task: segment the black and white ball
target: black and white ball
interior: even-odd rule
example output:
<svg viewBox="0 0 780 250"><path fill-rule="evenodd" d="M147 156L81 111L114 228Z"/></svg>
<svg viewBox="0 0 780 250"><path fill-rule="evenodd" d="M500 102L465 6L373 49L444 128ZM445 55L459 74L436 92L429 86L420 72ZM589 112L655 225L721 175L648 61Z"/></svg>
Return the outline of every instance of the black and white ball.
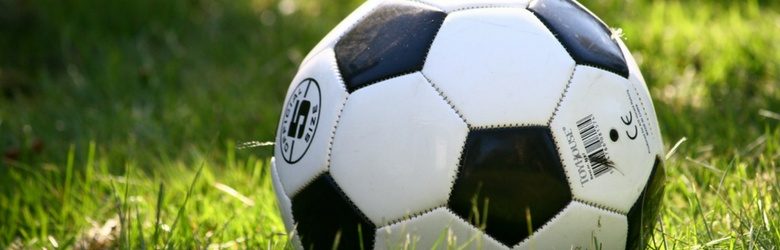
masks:
<svg viewBox="0 0 780 250"><path fill-rule="evenodd" d="M575 0L375 0L369 0L338 25L305 58L287 93L278 129L272 169L274 186L284 222L296 247L326 249L338 242L339 249L390 249L413 246L418 249L453 246L486 249L640 248L651 237L663 188L662 141L653 105L640 71L623 42L607 26Z"/></svg>

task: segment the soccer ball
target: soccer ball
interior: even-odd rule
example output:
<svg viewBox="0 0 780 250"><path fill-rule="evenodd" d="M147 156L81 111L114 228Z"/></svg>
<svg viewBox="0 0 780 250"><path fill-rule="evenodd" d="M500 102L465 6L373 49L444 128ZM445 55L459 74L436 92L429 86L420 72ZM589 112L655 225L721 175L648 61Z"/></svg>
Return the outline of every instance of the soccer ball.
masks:
<svg viewBox="0 0 780 250"><path fill-rule="evenodd" d="M662 141L653 105L641 73L619 36L574 0L460 0L379 0L366 2L328 34L305 58L287 93L279 123L272 166L273 183L282 217L296 248L329 248L335 245L342 249L435 248L458 247L493 249L641 248L652 234L663 189Z"/></svg>

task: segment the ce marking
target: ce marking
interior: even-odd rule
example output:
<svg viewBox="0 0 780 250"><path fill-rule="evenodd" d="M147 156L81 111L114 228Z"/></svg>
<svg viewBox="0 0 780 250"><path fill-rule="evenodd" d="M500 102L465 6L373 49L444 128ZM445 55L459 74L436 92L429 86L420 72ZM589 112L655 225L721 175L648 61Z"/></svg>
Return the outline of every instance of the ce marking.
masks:
<svg viewBox="0 0 780 250"><path fill-rule="evenodd" d="M621 116L620 118L624 125L631 126L633 122L633 115L631 111L629 111L629 114L625 116ZM638 130L637 125L633 125L634 130L633 135L629 132L631 130L626 130L625 132L629 139L634 140L638 135Z"/></svg>

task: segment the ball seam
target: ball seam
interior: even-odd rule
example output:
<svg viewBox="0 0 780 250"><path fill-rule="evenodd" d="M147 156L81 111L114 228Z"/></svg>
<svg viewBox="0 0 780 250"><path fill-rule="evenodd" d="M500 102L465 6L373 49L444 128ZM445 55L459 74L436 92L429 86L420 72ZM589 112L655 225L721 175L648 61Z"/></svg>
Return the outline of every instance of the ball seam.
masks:
<svg viewBox="0 0 780 250"><path fill-rule="evenodd" d="M487 237L488 239L492 240L502 246L510 247L504 244L504 243L497 240L489 234L481 229L472 224L453 212L448 208L446 208L446 212L453 216L457 220L471 229L475 231L481 236Z"/></svg>
<svg viewBox="0 0 780 250"><path fill-rule="evenodd" d="M408 221L413 219L418 218L433 211L437 209L446 207L446 205L439 205L432 208L421 210L420 212L412 213L405 215L400 218L392 220L389 220L388 222L381 225L377 225L377 229L384 227L391 226Z"/></svg>
<svg viewBox="0 0 780 250"><path fill-rule="evenodd" d="M449 106L451 110L455 112L458 117L465 123L468 132L472 130L472 127L462 114L447 97L437 86L435 83L424 74L421 70L420 73L423 77L437 93ZM466 152L466 146L468 138L468 133L467 131L467 135L464 139L461 148L460 153L457 160L457 165L454 172L450 182L447 198L445 205L449 203L451 198L455 183L459 175L462 164L463 156Z"/></svg>
<svg viewBox="0 0 780 250"><path fill-rule="evenodd" d="M374 231L378 228L376 224L366 215L363 212L349 197L342 189L338 184L334 178L328 173L323 176L333 187L337 192L341 196L342 200L346 201L350 206L357 214L363 221L369 223L373 228ZM374 243L375 239L372 239L372 248Z"/></svg>
<svg viewBox="0 0 780 250"><path fill-rule="evenodd" d="M545 229L562 216L564 210L570 206L576 200L572 199L565 207L564 205L564 209L560 211L546 222L540 226L536 230L532 230L526 238L514 245L510 248L515 248L521 245L526 242L530 241L533 237L535 235L539 232Z"/></svg>
<svg viewBox="0 0 780 250"><path fill-rule="evenodd" d="M310 57L306 58L301 62L301 66L311 60L319 53L328 49L334 49L334 55L335 53L335 47L341 39L359 23L363 21L367 16L375 11L380 5L384 4L384 0L383 3L380 3L373 7L358 18L351 24L347 27L334 39L330 45L326 46L319 51L315 52L315 56ZM338 25L336 23L336 28ZM315 49L316 47L318 45L315 45ZM346 16L349 17L349 15Z"/></svg>
<svg viewBox="0 0 780 250"><path fill-rule="evenodd" d="M551 116L547 123L547 126L550 130L553 142L556 148L556 152L558 155L558 159L560 164L563 169L568 185L570 193L573 198L574 192L573 184L571 179L570 174L563 159L563 155L561 152L562 149L559 145L557 137L557 133L553 132L553 127L551 123L557 114L563 101L567 94L573 80L575 73L577 69L576 65L575 65L565 87L561 94L561 96L556 105Z"/></svg>
<svg viewBox="0 0 780 250"><path fill-rule="evenodd" d="M627 216L628 212L629 211L624 212L619 209L613 208L593 202L587 201L573 196L572 200L575 201L579 202L592 207L602 210L614 213L616 214L625 215Z"/></svg>
<svg viewBox="0 0 780 250"><path fill-rule="evenodd" d="M346 90L351 94L359 90L376 84L385 81L393 79L412 74L419 72L421 72L422 66L421 67L410 70L403 71L395 74L389 75L385 77L380 78L376 80L370 81L368 83L361 85L354 89L350 91Z"/></svg>
<svg viewBox="0 0 780 250"><path fill-rule="evenodd" d="M406 0L409 2L414 2L424 6L439 10L439 11L447 13L446 12L438 6L436 6L433 4L426 2L425 2L421 0Z"/></svg>
<svg viewBox="0 0 780 250"><path fill-rule="evenodd" d="M454 9L446 13L452 13L456 12L472 10L481 9L526 9L528 5L527 5L523 7L508 5L496 4L487 4L489 5L484 5L470 6Z"/></svg>
<svg viewBox="0 0 780 250"><path fill-rule="evenodd" d="M340 90L347 93L347 94L338 111L328 143L325 165L325 171L320 171L314 175L302 185L296 189L292 191L288 197L292 197L294 196L324 173L329 172L331 164L332 156L332 151L333 143L335 138L335 134L337 130L340 123L342 114L347 102L349 98L349 94L346 90L346 86L344 82L335 60L335 50L334 55L331 66L333 72L334 72L339 83Z"/></svg>
<svg viewBox="0 0 780 250"><path fill-rule="evenodd" d="M505 124L494 124L479 126L475 126L471 128L472 131L479 130L499 129L508 128L514 128L535 127L544 127L548 126L545 124L523 123L507 123Z"/></svg>
<svg viewBox="0 0 780 250"><path fill-rule="evenodd" d="M423 77L437 93L448 105L465 124L466 124L467 128L471 129L472 128L471 124L467 121L463 114L459 111L451 101L437 85L422 71L420 71L420 73Z"/></svg>

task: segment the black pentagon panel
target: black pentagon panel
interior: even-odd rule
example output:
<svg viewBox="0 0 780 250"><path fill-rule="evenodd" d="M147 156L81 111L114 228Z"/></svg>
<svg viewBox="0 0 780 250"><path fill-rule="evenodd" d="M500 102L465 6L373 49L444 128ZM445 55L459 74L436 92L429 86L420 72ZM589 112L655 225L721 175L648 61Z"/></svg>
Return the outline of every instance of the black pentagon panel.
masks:
<svg viewBox="0 0 780 250"><path fill-rule="evenodd" d="M382 80L391 77L421 70L428 52L434 39L446 16L444 12L409 5L389 4L380 7L362 20L355 27L339 40L335 47L335 52L339 69L350 93L360 88Z"/></svg>
<svg viewBox="0 0 780 250"><path fill-rule="evenodd" d="M316 179L293 197L292 202L292 209L293 217L297 223L296 230L301 239L303 247L307 249L331 249L338 234L339 240L338 249L361 249L360 243L366 249L371 249L373 245L374 233L376 228L349 200L340 189L329 174L323 174Z"/></svg>
<svg viewBox="0 0 780 250"><path fill-rule="evenodd" d="M628 222L628 235L626 249L646 249L646 245L650 237L652 237L655 226L659 213L664 192L665 176L665 169L660 159L656 158L651 174L642 193L627 214Z"/></svg>
<svg viewBox="0 0 780 250"><path fill-rule="evenodd" d="M530 4L529 9L548 27L578 64L587 65L603 69L617 74L627 78L629 73L627 64L620 48L616 41L612 39L611 31L604 24L578 3L573 0L536 0Z"/></svg>
<svg viewBox="0 0 780 250"><path fill-rule="evenodd" d="M448 205L452 211L478 227L484 225L486 233L500 242L510 247L529 237L528 224L534 232L564 209L572 201L572 195L550 131L547 127L536 126L534 127L500 128L473 130L469 133L460 164L459 172L453 187ZM530 213L531 222L526 219L526 211ZM480 214L474 214L474 207Z"/></svg>

